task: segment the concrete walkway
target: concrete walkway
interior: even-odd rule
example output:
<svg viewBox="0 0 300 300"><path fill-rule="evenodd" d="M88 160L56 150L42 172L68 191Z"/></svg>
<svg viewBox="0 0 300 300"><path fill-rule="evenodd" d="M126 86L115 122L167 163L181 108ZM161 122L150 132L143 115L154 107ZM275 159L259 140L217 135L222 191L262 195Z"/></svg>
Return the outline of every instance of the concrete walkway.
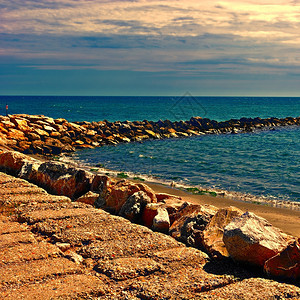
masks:
<svg viewBox="0 0 300 300"><path fill-rule="evenodd" d="M66 197L49 195L42 188L0 172L0 299L204 299L300 299L300 288L293 285L261 278L229 262L214 262L209 260L206 254L196 249L187 247L167 235L156 233L145 227L131 223L123 218L111 215L104 211L82 203L72 202Z"/></svg>

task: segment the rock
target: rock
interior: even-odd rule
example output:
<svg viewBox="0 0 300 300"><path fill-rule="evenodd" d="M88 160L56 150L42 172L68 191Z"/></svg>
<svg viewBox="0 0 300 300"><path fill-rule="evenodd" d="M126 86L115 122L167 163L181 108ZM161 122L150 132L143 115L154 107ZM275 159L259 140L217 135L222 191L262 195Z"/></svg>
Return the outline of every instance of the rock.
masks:
<svg viewBox="0 0 300 300"><path fill-rule="evenodd" d="M30 131L30 126L29 128L27 120L24 119L20 119L12 117L11 120L16 126L20 131L25 132Z"/></svg>
<svg viewBox="0 0 300 300"><path fill-rule="evenodd" d="M151 203L151 200L149 196L143 191L138 191L130 196L121 208L119 214L119 215L124 217L130 220L131 221L136 222L140 219L144 209L145 208L147 204Z"/></svg>
<svg viewBox="0 0 300 300"><path fill-rule="evenodd" d="M26 162L32 160L33 162L33 159L31 159L27 156L18 152L14 151L5 151L0 154L0 163L1 169L5 170L6 171L15 175L19 173L25 163Z"/></svg>
<svg viewBox="0 0 300 300"><path fill-rule="evenodd" d="M97 201L99 197L99 194L95 193L91 191L88 192L80 197L75 201L80 202L92 205L93 206L95 206L95 204Z"/></svg>
<svg viewBox="0 0 300 300"><path fill-rule="evenodd" d="M178 196L173 195L165 193L157 193L155 194L158 202L160 202L166 199L175 199L182 200L182 198Z"/></svg>
<svg viewBox="0 0 300 300"><path fill-rule="evenodd" d="M134 184L126 180L122 180L117 183L118 184L113 185L110 192L106 198L105 201L105 207L115 213L119 213L120 210L128 198L128 197L137 192L141 190L145 192L153 202L156 201L155 193L150 188L143 184Z"/></svg>
<svg viewBox="0 0 300 300"><path fill-rule="evenodd" d="M203 232L203 246L212 257L221 259L222 258L229 257L229 254L227 250L223 241L224 228L236 217L242 216L243 212L237 208L233 207L228 207L230 208L225 208L219 209L215 215L213 216Z"/></svg>
<svg viewBox="0 0 300 300"><path fill-rule="evenodd" d="M37 134L32 132L28 132L30 133L27 133L27 137L30 141L39 140L40 140L40 136Z"/></svg>
<svg viewBox="0 0 300 300"><path fill-rule="evenodd" d="M27 172L27 179L44 188L58 195L63 195L72 198L72 199L77 198L84 194L88 192L90 188L90 179L88 174L83 170L71 168L66 167L64 164L57 162L51 162L43 162L34 172Z"/></svg>
<svg viewBox="0 0 300 300"><path fill-rule="evenodd" d="M68 258L77 264L81 264L84 260L84 258L80 255L73 251L67 250L65 253L66 257Z"/></svg>
<svg viewBox="0 0 300 300"><path fill-rule="evenodd" d="M265 272L269 275L272 276L287 278L296 280L300 280L300 247L299 240L291 243L282 251L265 262L264 267Z"/></svg>
<svg viewBox="0 0 300 300"><path fill-rule="evenodd" d="M37 128L36 127L33 131L33 133L34 133L40 136L41 137L49 136L49 133L41 129Z"/></svg>
<svg viewBox="0 0 300 300"><path fill-rule="evenodd" d="M290 237L285 234L280 230L278 228L274 227L264 219L250 212L246 212L242 216L235 219L225 227L223 239L227 250L230 256L236 261L258 266L263 267L266 261L280 252L286 247L290 239Z"/></svg>
<svg viewBox="0 0 300 300"><path fill-rule="evenodd" d="M64 252L71 248L71 245L68 243L55 242L57 243L55 244L60 250Z"/></svg>
<svg viewBox="0 0 300 300"><path fill-rule="evenodd" d="M15 141L20 141L27 140L27 136L26 138L25 135L22 131L17 129L12 128L8 131L7 138L17 140Z"/></svg>
<svg viewBox="0 0 300 300"><path fill-rule="evenodd" d="M202 248L202 232L206 227L210 220L216 212L217 210L215 207L207 205L200 205L190 204L185 202L175 215L173 215L174 221L169 230L170 235L176 239L189 245L198 248Z"/></svg>
<svg viewBox="0 0 300 300"><path fill-rule="evenodd" d="M163 203L162 207L166 209L168 212L170 220L170 224L171 224L175 221L176 215L177 212L181 209L184 202L183 201L178 199L179 198L165 198L165 199L157 203Z"/></svg>
<svg viewBox="0 0 300 300"><path fill-rule="evenodd" d="M128 198L128 197L137 192L140 190L137 186L136 184L133 184L128 181L124 180L125 181L122 180L112 187L112 188L109 194L106 199L106 208L107 208L113 212L118 213Z"/></svg>
<svg viewBox="0 0 300 300"><path fill-rule="evenodd" d="M152 228L153 224L153 220L154 218L157 214L157 210L164 205L162 204L164 203L151 203L147 204L143 212L142 217L142 224L147 227L150 228Z"/></svg>
<svg viewBox="0 0 300 300"><path fill-rule="evenodd" d="M156 203L157 201L157 199L155 193L150 187L145 184L141 183L138 183L136 184L138 188L142 191L144 191L151 200L152 203Z"/></svg>
<svg viewBox="0 0 300 300"><path fill-rule="evenodd" d="M162 232L166 234L169 230L170 225L170 221L169 217L168 212L165 208L160 208L162 207L158 208L157 213L153 220L152 230Z"/></svg>

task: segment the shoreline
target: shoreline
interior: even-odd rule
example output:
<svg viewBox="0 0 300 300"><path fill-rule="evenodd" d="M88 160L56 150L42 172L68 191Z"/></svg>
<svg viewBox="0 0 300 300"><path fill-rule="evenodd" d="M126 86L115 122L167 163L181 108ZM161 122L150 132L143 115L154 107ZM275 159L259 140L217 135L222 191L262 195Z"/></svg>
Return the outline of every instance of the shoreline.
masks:
<svg viewBox="0 0 300 300"><path fill-rule="evenodd" d="M263 199L250 195L250 198L261 199L260 204L259 201L252 202L244 200L248 195L235 192L228 192L230 195L235 194L232 198L227 195L223 196L217 195L217 196L194 194L183 189L170 186L167 182L154 182L145 176L138 175L144 179L143 181L135 179L130 176L126 179L136 183L143 182L151 188L157 193L165 193L180 197L182 198L182 201L190 202L196 204L205 204L212 205L218 208L223 208L233 206L245 211L250 211L266 219L274 226L278 227L284 232L300 238L300 203L293 202L285 203L279 199L278 203L286 204L278 207L271 206L270 203L276 202L277 200L271 200L263 201ZM102 168L98 168L97 172L91 170L96 168L77 160L70 156L62 156L61 162L86 170L86 171L105 175L109 174L109 176L117 177L120 172L118 171ZM131 175L131 173L125 173Z"/></svg>

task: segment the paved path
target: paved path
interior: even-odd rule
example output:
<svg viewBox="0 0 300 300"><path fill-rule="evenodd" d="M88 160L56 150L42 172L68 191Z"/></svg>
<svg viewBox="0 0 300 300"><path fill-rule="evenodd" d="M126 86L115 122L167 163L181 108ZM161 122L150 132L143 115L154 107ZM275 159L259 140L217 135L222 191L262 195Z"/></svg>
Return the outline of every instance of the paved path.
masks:
<svg viewBox="0 0 300 300"><path fill-rule="evenodd" d="M145 227L133 224L124 219L82 203L71 202L69 198L50 195L40 188L23 180L0 173L0 299L204 299L300 299L300 288L295 286L257 277L229 262L210 262L206 254L196 249L187 247L166 235L153 232Z"/></svg>

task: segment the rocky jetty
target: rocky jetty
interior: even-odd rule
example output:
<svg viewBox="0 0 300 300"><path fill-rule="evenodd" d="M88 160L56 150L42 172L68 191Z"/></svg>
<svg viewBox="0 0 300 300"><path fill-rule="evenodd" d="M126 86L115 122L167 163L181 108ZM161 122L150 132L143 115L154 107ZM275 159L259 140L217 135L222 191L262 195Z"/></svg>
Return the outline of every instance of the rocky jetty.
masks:
<svg viewBox="0 0 300 300"><path fill-rule="evenodd" d="M0 155L0 170L23 179L22 184L34 187L27 180L58 196L49 197L41 188L37 188L36 192L29 190L26 195L17 188L16 193L9 192L10 181L2 180L2 196L0 206L3 211L14 210L18 207L19 221L24 222L39 232L48 236L63 249L75 247L76 253L86 258L92 258L96 271L118 281L124 276L129 278L142 276L151 273L148 269L146 260L139 260L150 250L138 247L142 241L136 241L131 245L128 239L146 238L139 230L146 232L148 237L154 234L151 246L158 250L158 246L167 243L172 243L166 249L183 247L183 243L198 249L203 257L207 257L200 251L205 251L212 261L228 264L229 257L240 264L253 266L258 270L264 270L268 276L283 278L297 282L300 278L300 248L299 239L285 234L260 217L248 212L243 212L233 207L222 209L207 205L197 205L182 201L180 198L167 194L156 193L147 185L126 180L97 175L83 170L67 167L59 162L43 162L14 151L2 151ZM120 225L114 228L114 221L110 225L116 232L103 239L102 235L108 230L100 226L97 234L90 239L90 231L81 227L85 220L77 220L78 232L73 233L73 214L85 214L85 209L91 209L94 219L101 223L107 218L132 227L130 235L124 237L128 243L126 247L134 247L126 250L120 246L120 236L128 233L120 233ZM154 259L148 267L155 273L164 270L159 261ZM53 224L54 220L64 220L71 218L62 229ZM139 254L136 260L129 259L136 250ZM118 274L119 268L125 270L126 275ZM128 262L115 260L125 256ZM155 235L151 230L169 235ZM207 288L197 288L197 292L204 292ZM114 217L103 210L122 217ZM100 258L106 261L96 265ZM46 203L44 208L38 203ZM114 242L112 235L117 234ZM124 218L136 224L126 222ZM133 268L135 262L138 269ZM82 248L76 248L82 244ZM76 202L70 203L71 199ZM96 207L99 211L91 208Z"/></svg>
<svg viewBox="0 0 300 300"><path fill-rule="evenodd" d="M101 209L96 209L90 205L72 201L68 197L51 195L41 188L27 181L0 172L0 299L137 299L230 299L300 299L300 288L293 284L283 283L261 277L256 273L234 265L229 261L220 262L212 260L200 250L186 246L167 235L155 232L143 226L134 224L124 218L112 215ZM281 263L286 260L284 252L280 258ZM291 251L295 245L290 245Z"/></svg>
<svg viewBox="0 0 300 300"><path fill-rule="evenodd" d="M138 121L110 122L105 120L98 122L69 122L63 118L55 119L40 115L30 115L21 114L17 115L0 116L0 146L19 151L26 154L57 155L75 151L76 149L93 148L105 145L115 145L120 143L139 142L150 139L157 139L176 138L207 134L220 134L250 132L257 130L270 129L280 126L300 126L300 117L296 118L289 117L281 119L275 118L269 118L265 119L257 118L249 118L233 119L222 122L199 117L193 117L187 121L180 121L172 122L168 120L155 122L151 121Z"/></svg>

